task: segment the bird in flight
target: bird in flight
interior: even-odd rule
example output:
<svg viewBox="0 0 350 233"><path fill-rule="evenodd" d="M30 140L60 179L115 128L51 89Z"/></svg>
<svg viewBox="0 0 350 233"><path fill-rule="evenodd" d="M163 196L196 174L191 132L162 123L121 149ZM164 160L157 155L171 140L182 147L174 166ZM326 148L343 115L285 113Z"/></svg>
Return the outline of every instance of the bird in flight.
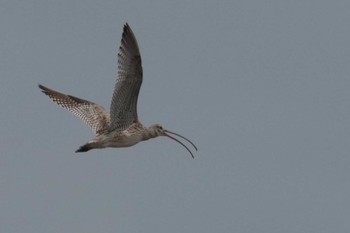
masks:
<svg viewBox="0 0 350 233"><path fill-rule="evenodd" d="M96 134L95 138L80 147L76 152L85 152L94 149L110 147L118 148L119 147L129 147L134 145L139 142L160 136L165 136L181 144L190 154L194 158L193 154L189 148L182 142L173 136L177 136L189 142L197 151L197 147L187 138L177 133L164 129L160 124L155 124L148 127L143 126L138 118L137 109L137 100L143 77L141 58L137 42L133 32L127 23L124 26L118 57L118 76L111 102L109 114L102 106L95 103L69 95L64 94L39 84L41 91L49 97L53 101L84 121Z"/></svg>

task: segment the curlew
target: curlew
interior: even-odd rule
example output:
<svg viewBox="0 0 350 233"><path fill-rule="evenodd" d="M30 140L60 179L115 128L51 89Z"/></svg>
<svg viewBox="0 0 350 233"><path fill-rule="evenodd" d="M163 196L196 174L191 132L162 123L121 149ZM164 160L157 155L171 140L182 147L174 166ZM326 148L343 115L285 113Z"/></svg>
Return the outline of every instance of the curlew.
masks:
<svg viewBox="0 0 350 233"><path fill-rule="evenodd" d="M164 129L160 124L155 124L148 127L143 126L138 119L137 108L137 100L143 77L141 58L137 42L133 32L127 23L124 26L118 57L118 75L110 107L110 114L101 106L95 103L69 95L64 94L39 84L39 89L56 103L69 111L84 121L95 133L96 137L80 147L76 152L85 152L94 149L110 147L118 148L119 147L129 147L146 140L160 136L165 136L181 144L191 155L194 159L193 152L182 142L173 136L177 136L189 142L197 151L197 147L187 138L177 133Z"/></svg>

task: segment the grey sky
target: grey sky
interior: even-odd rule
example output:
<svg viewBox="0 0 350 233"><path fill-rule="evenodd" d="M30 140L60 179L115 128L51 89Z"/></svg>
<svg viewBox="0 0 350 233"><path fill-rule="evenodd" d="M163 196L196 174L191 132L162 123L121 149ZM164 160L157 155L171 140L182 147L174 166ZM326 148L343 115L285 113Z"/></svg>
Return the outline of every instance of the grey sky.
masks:
<svg viewBox="0 0 350 233"><path fill-rule="evenodd" d="M1 106L0 163L0 233L30 232L37 233L82 232L86 233L107 232L171 232L243 232L309 232L350 232L350 90L350 13L350 1L65 1L4 1L0 1L0 102ZM141 121L146 125L158 123L191 139L199 148L194 161L183 147L164 137L140 143L130 148L96 150L83 154L73 153L79 146L95 136L84 123L53 103L39 91L36 84L41 83L59 91L93 101L109 108L117 71L117 54L124 22L129 23L137 38L143 60L144 80L139 99L138 110Z"/></svg>

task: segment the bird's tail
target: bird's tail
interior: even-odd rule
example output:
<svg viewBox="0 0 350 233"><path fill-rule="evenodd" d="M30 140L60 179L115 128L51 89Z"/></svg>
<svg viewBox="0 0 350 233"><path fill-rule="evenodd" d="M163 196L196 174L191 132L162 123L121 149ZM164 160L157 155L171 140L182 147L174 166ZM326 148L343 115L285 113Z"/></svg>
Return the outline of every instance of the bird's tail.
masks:
<svg viewBox="0 0 350 233"><path fill-rule="evenodd" d="M87 143L81 146L80 147L79 149L75 151L76 153L79 152L86 152L90 150L95 148L93 145L93 143Z"/></svg>

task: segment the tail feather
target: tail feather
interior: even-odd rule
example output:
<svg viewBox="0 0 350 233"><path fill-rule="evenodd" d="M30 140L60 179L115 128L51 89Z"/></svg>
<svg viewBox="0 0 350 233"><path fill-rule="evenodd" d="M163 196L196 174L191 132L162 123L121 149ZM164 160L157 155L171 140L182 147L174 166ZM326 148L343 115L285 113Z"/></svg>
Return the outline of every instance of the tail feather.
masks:
<svg viewBox="0 0 350 233"><path fill-rule="evenodd" d="M74 152L77 152L75 153L80 152L86 152L94 148L91 144L87 143L87 144L80 146L80 148Z"/></svg>

